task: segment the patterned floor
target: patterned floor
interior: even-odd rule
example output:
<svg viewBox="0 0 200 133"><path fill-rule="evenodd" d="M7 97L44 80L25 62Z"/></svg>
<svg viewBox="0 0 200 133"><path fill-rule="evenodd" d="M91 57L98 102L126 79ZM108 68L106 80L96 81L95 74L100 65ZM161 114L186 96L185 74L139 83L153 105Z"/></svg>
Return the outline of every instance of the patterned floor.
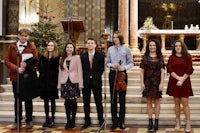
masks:
<svg viewBox="0 0 200 133"><path fill-rule="evenodd" d="M11 124L0 124L0 133L185 133L184 128L180 129L179 131L175 131L173 128L169 127L165 128L166 127L160 127L158 131L156 132L152 131L148 131L147 128L143 127L128 127L124 130L121 130L117 128L115 131L111 131L110 128L107 128L107 130L104 129L100 131L98 127L91 127L84 130L80 131L80 127L82 127L78 125L76 128L70 130L66 130L64 129L64 125L55 126L52 128L42 128L41 125L34 125L33 129L29 130L26 130L24 125L19 131L15 130L10 130ZM196 127L193 127L192 131L189 133L200 133L200 128Z"/></svg>

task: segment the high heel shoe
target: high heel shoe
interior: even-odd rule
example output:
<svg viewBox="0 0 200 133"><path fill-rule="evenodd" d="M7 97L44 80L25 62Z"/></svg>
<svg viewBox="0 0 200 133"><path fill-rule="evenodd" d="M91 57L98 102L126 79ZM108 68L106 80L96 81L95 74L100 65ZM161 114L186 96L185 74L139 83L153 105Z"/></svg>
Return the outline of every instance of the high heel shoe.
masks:
<svg viewBox="0 0 200 133"><path fill-rule="evenodd" d="M191 127L190 120L186 120L186 125L185 132L188 133L191 131Z"/></svg>
<svg viewBox="0 0 200 133"><path fill-rule="evenodd" d="M181 128L180 119L176 119L176 121L175 130L179 130Z"/></svg>

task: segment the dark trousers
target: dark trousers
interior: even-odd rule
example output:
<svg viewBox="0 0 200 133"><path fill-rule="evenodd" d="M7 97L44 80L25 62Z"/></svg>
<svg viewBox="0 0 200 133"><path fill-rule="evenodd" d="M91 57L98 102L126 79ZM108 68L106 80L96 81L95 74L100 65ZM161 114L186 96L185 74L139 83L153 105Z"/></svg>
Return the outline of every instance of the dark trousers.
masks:
<svg viewBox="0 0 200 133"><path fill-rule="evenodd" d="M22 111L23 113L22 108L22 102L21 98L20 98L18 93L17 92L17 82L12 82L14 97L15 101L14 105L15 117L15 122L17 122L18 115L19 115L19 121L21 124L22 116ZM29 122L33 121L32 120L33 106L32 100L25 100L24 103L25 101L25 106L26 120L24 121ZM19 105L19 114L18 114L17 109ZM19 98L19 104L18 101L18 96Z"/></svg>
<svg viewBox="0 0 200 133"><path fill-rule="evenodd" d="M85 122L91 123L90 122L90 105L91 91L93 92L95 103L97 108L97 112L98 116L99 124L102 124L103 120L104 121L103 117L103 113L102 98L102 88L95 88L95 84L94 86L91 78L89 84L88 88L84 88L82 91L83 95L84 107L85 118Z"/></svg>
<svg viewBox="0 0 200 133"><path fill-rule="evenodd" d="M116 78L116 71L110 71L109 76L110 92L111 98L110 96L111 100L111 108L112 122L113 124L124 123L125 115L125 110L126 96L125 98L126 94L126 91L121 91L123 90L117 91L115 90L114 86ZM118 110L117 112L118 108L117 106L118 96L119 98L120 109L119 112L119 117L118 114ZM126 85L127 83L127 73L125 72L126 77L125 80Z"/></svg>

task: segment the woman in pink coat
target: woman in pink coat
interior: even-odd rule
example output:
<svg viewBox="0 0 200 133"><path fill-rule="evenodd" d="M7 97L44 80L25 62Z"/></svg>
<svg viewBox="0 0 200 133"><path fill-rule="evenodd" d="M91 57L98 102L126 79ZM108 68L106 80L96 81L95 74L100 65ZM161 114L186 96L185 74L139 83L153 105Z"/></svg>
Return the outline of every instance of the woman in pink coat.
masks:
<svg viewBox="0 0 200 133"><path fill-rule="evenodd" d="M75 119L77 108L77 102L76 100L79 96L80 98L80 89L84 88L83 87L83 83L82 68L81 60L79 55L75 55L75 49L72 43L70 42L68 42L64 49L61 59L60 63L58 81L58 89L61 89L61 97L65 99L65 106L67 118L67 124L65 125L65 129L74 128L75 126Z"/></svg>

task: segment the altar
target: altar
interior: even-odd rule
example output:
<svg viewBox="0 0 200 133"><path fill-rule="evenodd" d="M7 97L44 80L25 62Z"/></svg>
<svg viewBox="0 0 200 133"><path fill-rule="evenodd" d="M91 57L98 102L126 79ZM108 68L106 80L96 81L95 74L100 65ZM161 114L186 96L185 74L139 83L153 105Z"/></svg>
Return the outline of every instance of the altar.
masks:
<svg viewBox="0 0 200 133"><path fill-rule="evenodd" d="M167 36L178 36L181 41L185 41L184 40L186 36L191 36L196 37L196 50L200 50L200 30L188 30L180 29L177 29L173 30L138 30L138 35L141 39L142 37L143 43L142 52L145 52L146 50L146 45L149 37L160 37L161 39L161 49L162 51L166 51L165 42Z"/></svg>

